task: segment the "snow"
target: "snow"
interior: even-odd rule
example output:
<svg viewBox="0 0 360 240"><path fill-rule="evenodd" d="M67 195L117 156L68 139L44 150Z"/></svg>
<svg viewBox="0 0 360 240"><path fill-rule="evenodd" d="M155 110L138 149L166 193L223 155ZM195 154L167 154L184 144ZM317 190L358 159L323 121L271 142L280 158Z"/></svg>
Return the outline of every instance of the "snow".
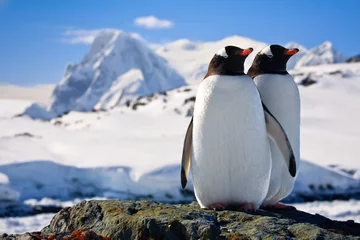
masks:
<svg viewBox="0 0 360 240"><path fill-rule="evenodd" d="M156 195L159 189L151 181L168 181L164 190L160 192L158 198L164 198L165 193L173 193L175 200L180 198L177 175L182 144L183 131L188 123L188 119L180 116L171 108L163 110L159 105L164 103L160 98L150 107L142 112L125 108L117 108L110 112L87 113L75 112L66 115L61 119L62 125L55 125L51 122L34 121L28 118L10 118L0 121L0 128L4 131L0 131L0 172L4 173L9 177L12 187L21 193L21 200L32 198L53 197L63 199L70 199L75 197L99 195L108 196L116 196L120 198L133 198L134 195L151 194ZM189 92L176 93L177 89L173 97L174 101L183 104L184 98L177 96ZM37 137L15 137L16 134L28 132ZM161 168L161 174L153 174Z"/></svg>
<svg viewBox="0 0 360 240"><path fill-rule="evenodd" d="M357 151L360 137L360 128L357 127L360 120L360 63L353 63L351 64L338 64L319 66L313 66L291 71L295 75L295 80L299 82L305 77L309 75L319 82L307 87L299 86L301 98L301 154L302 158L315 162L321 165L340 165L354 169L360 169L360 164ZM296 75L301 73L304 75Z"/></svg>
<svg viewBox="0 0 360 240"><path fill-rule="evenodd" d="M32 104L32 101L26 100L5 99L1 99L0 97L0 119L4 119L15 116L16 115L21 114L24 110L26 108Z"/></svg>
<svg viewBox="0 0 360 240"><path fill-rule="evenodd" d="M41 214L37 215L28 217L16 217L4 218L0 218L0 233L5 233L9 234L31 232L39 231L45 226L49 224L54 214Z"/></svg>
<svg viewBox="0 0 360 240"><path fill-rule="evenodd" d="M351 200L347 201L339 200L333 201L323 201L319 202L319 201L305 203L299 204L293 204L297 209L303 211L308 212L314 214L319 214L331 219L336 220L342 221L353 220L359 223L360 221L360 200Z"/></svg>
<svg viewBox="0 0 360 240"><path fill-rule="evenodd" d="M329 194L329 195L342 193L343 195L350 194L350 189L353 188L359 190L360 185L360 181L354 178L350 175L338 170L332 169L328 167L315 164L308 161L302 160L300 164L300 169L298 177L295 183L294 188L292 192L286 201L297 201L298 195L305 195L310 197L322 194Z"/></svg>
<svg viewBox="0 0 360 240"><path fill-rule="evenodd" d="M338 63L342 63L346 61L346 57L341 53L339 52L334 48L332 43L328 41L326 41L319 46L309 50L298 60L294 68L298 68L304 66L320 65L325 64Z"/></svg>
<svg viewBox="0 0 360 240"><path fill-rule="evenodd" d="M95 107L95 109L109 109L118 105L123 104L134 99L139 96L144 96L149 95L153 92L147 88L145 83L144 77L140 69L130 69L127 73L123 74L114 81L108 92L105 93Z"/></svg>

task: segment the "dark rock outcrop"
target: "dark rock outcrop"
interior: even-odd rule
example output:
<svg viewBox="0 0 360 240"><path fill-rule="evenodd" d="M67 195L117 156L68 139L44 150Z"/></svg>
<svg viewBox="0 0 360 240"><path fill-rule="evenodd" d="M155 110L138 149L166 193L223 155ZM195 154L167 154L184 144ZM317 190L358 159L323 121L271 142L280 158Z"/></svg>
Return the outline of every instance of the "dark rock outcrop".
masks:
<svg viewBox="0 0 360 240"><path fill-rule="evenodd" d="M346 60L346 62L350 63L353 62L360 62L360 54L355 56L354 56Z"/></svg>
<svg viewBox="0 0 360 240"><path fill-rule="evenodd" d="M65 208L55 215L50 224L39 233L45 239L65 239L57 237L66 235L71 236L78 230L83 234L97 234L98 240L107 238L114 239L360 239L360 224L350 220L346 222L334 221L317 214L313 215L293 209L265 211L259 210L253 214L237 211L216 211L200 209L197 203L187 204L171 204L148 201L126 201L104 200L102 201L84 201L70 208ZM15 236L0 236L0 240L14 239ZM89 238L70 238L66 239L89 239ZM19 239L25 235L17 235ZM37 239L35 238L21 238L25 239Z"/></svg>
<svg viewBox="0 0 360 240"><path fill-rule="evenodd" d="M49 206L38 205L34 205L34 206L16 202L12 202L6 203L2 202L2 204L0 204L0 218L9 217L21 217L30 216L38 214L49 213L55 213L61 210L62 208L63 207L57 206L53 206L49 205Z"/></svg>
<svg viewBox="0 0 360 240"><path fill-rule="evenodd" d="M302 85L306 87L314 84L318 82L317 81L313 79L312 78L309 74L307 77L306 76L303 80L302 79L298 85Z"/></svg>

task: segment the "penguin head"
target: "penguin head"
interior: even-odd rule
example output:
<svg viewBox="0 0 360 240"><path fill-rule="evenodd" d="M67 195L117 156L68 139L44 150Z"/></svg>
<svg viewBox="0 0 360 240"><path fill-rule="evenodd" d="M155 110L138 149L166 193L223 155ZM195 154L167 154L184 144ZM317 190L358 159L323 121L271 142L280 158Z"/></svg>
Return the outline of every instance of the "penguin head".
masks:
<svg viewBox="0 0 360 240"><path fill-rule="evenodd" d="M249 54L253 51L253 48L244 49L234 46L226 46L218 51L213 57L209 65L208 72L206 76L213 75L244 75L244 64L245 60Z"/></svg>
<svg viewBox="0 0 360 240"><path fill-rule="evenodd" d="M291 56L295 54L300 50L296 48L289 49L282 47L284 46L276 45L269 45L260 51L256 56L253 64L255 64L262 70L266 72L275 73L287 72L286 71L286 65Z"/></svg>

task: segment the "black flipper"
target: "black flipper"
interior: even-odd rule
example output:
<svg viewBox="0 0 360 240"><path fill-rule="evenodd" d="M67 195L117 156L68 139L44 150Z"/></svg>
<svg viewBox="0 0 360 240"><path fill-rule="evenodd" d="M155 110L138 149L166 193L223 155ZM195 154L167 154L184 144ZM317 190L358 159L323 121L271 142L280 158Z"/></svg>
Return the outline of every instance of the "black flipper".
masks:
<svg viewBox="0 0 360 240"><path fill-rule="evenodd" d="M264 111L265 117L266 126L268 135L271 139L277 146L279 150L282 154L284 158L286 164L288 168L289 172L292 177L295 177L297 169L296 168L296 162L294 154L291 145L287 136L283 128L276 118L273 116L266 106L262 103Z"/></svg>
<svg viewBox="0 0 360 240"><path fill-rule="evenodd" d="M183 151L182 153L181 172L181 184L183 189L186 187L188 176L189 171L191 162L192 147L192 143L193 123L193 118L191 118L190 124L189 124L184 141Z"/></svg>

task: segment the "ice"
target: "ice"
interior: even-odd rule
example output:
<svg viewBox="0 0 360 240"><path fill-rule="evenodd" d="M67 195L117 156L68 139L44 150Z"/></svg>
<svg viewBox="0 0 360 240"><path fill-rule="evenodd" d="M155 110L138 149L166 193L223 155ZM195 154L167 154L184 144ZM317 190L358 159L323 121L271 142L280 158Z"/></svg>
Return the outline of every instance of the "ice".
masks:
<svg viewBox="0 0 360 240"><path fill-rule="evenodd" d="M12 189L9 185L9 181L8 176L0 172L0 204L5 203L18 201L19 197L19 193Z"/></svg>

